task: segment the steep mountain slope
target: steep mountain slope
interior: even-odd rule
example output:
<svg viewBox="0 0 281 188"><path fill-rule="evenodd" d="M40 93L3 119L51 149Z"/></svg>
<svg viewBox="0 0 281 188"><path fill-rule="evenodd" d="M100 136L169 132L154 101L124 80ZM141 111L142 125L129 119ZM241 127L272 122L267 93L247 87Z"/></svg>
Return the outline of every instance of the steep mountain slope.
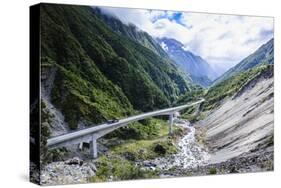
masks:
<svg viewBox="0 0 281 188"><path fill-rule="evenodd" d="M203 113L194 115L195 108L191 108L184 113L186 118L191 118L190 121L198 120L204 118L206 114L210 113L217 108L222 104L229 98L237 96L254 80L267 74L273 74L273 70L274 66L270 64L271 65L261 65L253 68L247 71L240 73L225 80L211 87L207 91L206 89L198 88L180 97L177 102L179 104L185 104L189 102L198 100L203 97L206 101L200 105L200 111Z"/></svg>
<svg viewBox="0 0 281 188"><path fill-rule="evenodd" d="M214 80L217 76L217 75L211 66L203 59L199 56L197 56L190 52L184 49L184 46L178 41L174 39L166 38L157 38L158 41L168 54L170 58L174 60L183 71L190 75L193 81L198 84L205 87L210 85L213 79Z"/></svg>
<svg viewBox="0 0 281 188"><path fill-rule="evenodd" d="M41 54L42 72L46 75L42 78L43 86L47 86L51 101L56 108L60 109L71 129L75 129L78 124L101 123L108 119L116 117L122 117L136 112L136 110L147 111L168 106L181 94L184 93L190 89L186 81L179 73L176 67L168 60L161 57L149 49L132 40L126 36L120 35L113 31L100 19L95 14L92 8L84 6L59 5L43 4L41 7L41 15L42 19L41 30ZM47 79L51 76L55 78L51 80Z"/></svg>
<svg viewBox="0 0 281 188"><path fill-rule="evenodd" d="M103 12L101 8L95 7L93 10L96 16L104 22L105 22L108 27L109 27L118 34L122 36L125 36L151 50L158 55L163 58L172 63L178 67L179 66L175 63L173 61L165 51L155 39L146 32L142 31L141 29L130 23L131 24L124 24L117 18L111 15L109 15ZM192 90L194 86L194 83L190 76L183 71L182 72L180 66L178 69L179 73L186 81L190 90Z"/></svg>
<svg viewBox="0 0 281 188"><path fill-rule="evenodd" d="M168 56L158 43L147 33L141 30L134 25L132 24L127 25L122 23L120 20L110 15L103 13L102 9L95 7L93 10L96 16L102 20L114 31L118 33L123 36L125 36L133 40L134 41L139 43L153 51L155 53L162 57L164 57L168 58Z"/></svg>
<svg viewBox="0 0 281 188"><path fill-rule="evenodd" d="M263 155L269 156L268 160L273 157L273 134L274 108L273 70L273 66L270 65L264 66L263 71L259 73L246 83L237 91L224 100L222 102L219 107L213 109L203 120L199 122L201 128L203 128L206 136L205 143L209 148L212 154L211 159L211 163L218 163L236 158L237 157L245 157L250 156L256 160L251 163L256 164L257 157L261 157ZM264 165L270 165L267 160ZM240 161L239 166L242 162L244 161Z"/></svg>
<svg viewBox="0 0 281 188"><path fill-rule="evenodd" d="M214 109L220 105L226 98L231 97L238 92L246 85L254 79L255 79L260 76L265 74L267 72L273 72L273 65L261 65L248 70L238 74L227 79L211 87L204 96L206 100L202 106L202 109L206 111Z"/></svg>
<svg viewBox="0 0 281 188"><path fill-rule="evenodd" d="M245 71L258 65L259 64L273 64L274 48L274 39L272 39L263 45L259 48L252 54L247 57L235 66L229 70L216 80L215 80L214 84L216 84L232 76Z"/></svg>

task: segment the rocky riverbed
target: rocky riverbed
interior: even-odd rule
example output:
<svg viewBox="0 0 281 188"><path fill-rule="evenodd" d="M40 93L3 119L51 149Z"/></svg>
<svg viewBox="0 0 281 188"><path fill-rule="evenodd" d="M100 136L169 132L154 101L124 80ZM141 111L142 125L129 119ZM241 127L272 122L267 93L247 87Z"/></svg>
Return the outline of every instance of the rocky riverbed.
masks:
<svg viewBox="0 0 281 188"><path fill-rule="evenodd" d="M187 132L186 130L186 135L181 138L177 144L178 150L176 154L169 156L157 158L153 160L141 161L137 163L138 165L144 167L142 168L154 170L157 169L161 171L165 171L170 169L179 168L184 169L188 169L196 167L200 165L204 165L208 164L208 163L210 156L207 149L202 146L203 145L198 144L196 139L195 136L195 127L192 126L189 122L190 121L182 120L177 120L176 126L180 126L188 130Z"/></svg>
<svg viewBox="0 0 281 188"><path fill-rule="evenodd" d="M164 157L160 157L153 160L141 161L137 161L135 164L145 170L159 171L159 177L165 177L165 172L167 175L167 171L171 171L171 169L191 169L196 167L200 165L207 165L209 160L210 156L207 150L199 144L197 142L195 138L195 128L188 121L184 120L177 120L176 125L184 128L186 134L180 138L177 142L178 152L172 155ZM85 183L89 181L89 178L95 175L96 171L95 161L88 160L82 161L81 156L79 157L81 158L75 157L69 160L57 162L53 162L45 166L42 172L41 177L41 183L45 185L65 184L74 183Z"/></svg>
<svg viewBox="0 0 281 188"><path fill-rule="evenodd" d="M88 182L90 177L94 176L97 169L96 168L93 161L91 161L85 162L80 159L75 157L64 162L54 162L49 164L45 166L41 173L41 183L45 185L52 185L65 184L86 183Z"/></svg>
<svg viewBox="0 0 281 188"><path fill-rule="evenodd" d="M175 154L165 157L160 157L153 160L137 161L135 164L145 170L155 171L158 176L162 178L171 177L190 176L214 174L219 174L240 173L251 172L270 171L274 169L273 156L273 146L268 147L266 146L259 146L264 149L257 150L253 150L219 163L212 163L211 159L214 154L201 144L198 143L198 139L196 137L196 133L197 129L186 120L178 120L176 126L184 127L187 130L185 135L177 142L178 152ZM88 160L82 161L81 159L73 157L72 159L61 162L54 162L46 165L41 174L41 183L45 185L65 184L74 183L87 183L91 177L95 176L97 170L94 160Z"/></svg>
<svg viewBox="0 0 281 188"><path fill-rule="evenodd" d="M186 168L186 169L178 167L172 168L165 170L161 171L160 176L161 177L169 177L192 176L197 176L206 175L221 174L244 173L258 172L271 171L274 169L274 157L273 153L272 148L266 150L259 153L259 155L255 154L247 153L220 163L200 165L194 168Z"/></svg>

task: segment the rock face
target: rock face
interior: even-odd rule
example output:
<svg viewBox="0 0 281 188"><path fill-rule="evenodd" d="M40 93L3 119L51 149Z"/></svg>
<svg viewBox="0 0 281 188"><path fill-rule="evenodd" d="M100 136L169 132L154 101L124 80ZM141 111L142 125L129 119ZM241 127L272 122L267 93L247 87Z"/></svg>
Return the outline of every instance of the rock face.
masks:
<svg viewBox="0 0 281 188"><path fill-rule="evenodd" d="M258 155L263 150L273 153L273 135L274 107L273 98L274 94L273 85L273 77L268 78L268 74L266 77L261 77L253 81L243 88L235 97L227 99L221 106L210 113L210 115L200 122L201 127L204 127L206 131L206 142L212 154L210 159L210 163L220 163L239 156L242 154L248 153L252 155Z"/></svg>
<svg viewBox="0 0 281 188"><path fill-rule="evenodd" d="M52 126L50 126L51 136L56 136L64 134L68 132L68 126L62 113L62 112L51 103L51 98L50 94L53 87L55 75L57 70L56 68L47 68L43 66L42 65L41 72L41 99L44 103L49 112L52 114Z"/></svg>

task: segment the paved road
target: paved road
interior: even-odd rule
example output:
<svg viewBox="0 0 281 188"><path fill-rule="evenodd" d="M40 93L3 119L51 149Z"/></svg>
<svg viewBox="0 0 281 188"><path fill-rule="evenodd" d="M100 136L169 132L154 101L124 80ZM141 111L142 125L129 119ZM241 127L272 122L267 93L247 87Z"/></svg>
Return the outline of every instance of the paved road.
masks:
<svg viewBox="0 0 281 188"><path fill-rule="evenodd" d="M89 136L93 134L98 133L106 132L106 134L114 130L123 126L125 126L130 123L151 117L162 115L170 115L174 113L184 109L191 106L201 103L205 101L204 99L199 100L199 101L192 103L175 107L164 109L146 113L141 114L133 116L127 118L121 119L117 122L109 124L103 124L92 127L86 129L80 130L55 137L48 139L47 144L50 147L58 145L62 143L81 138ZM109 132L105 131L109 130Z"/></svg>

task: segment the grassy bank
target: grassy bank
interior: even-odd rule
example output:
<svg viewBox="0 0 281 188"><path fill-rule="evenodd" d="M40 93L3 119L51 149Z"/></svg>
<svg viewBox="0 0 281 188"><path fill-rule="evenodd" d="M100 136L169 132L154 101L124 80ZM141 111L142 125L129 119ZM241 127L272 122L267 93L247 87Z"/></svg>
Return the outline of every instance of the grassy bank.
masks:
<svg viewBox="0 0 281 188"><path fill-rule="evenodd" d="M137 166L136 165L136 161L141 161L153 159L158 157L162 157L167 156L173 154L177 152L177 148L175 143L178 137L183 134L183 129L178 127L174 127L174 136L169 136L168 124L166 120L152 119L150 121L155 127L154 133L149 138L143 139L128 139L123 142L119 142L109 147L109 151L104 155L98 158L95 163L97 167L97 171L96 176L92 177L89 181L93 182L117 180L136 179L152 178L157 177L157 170L153 171L145 170Z"/></svg>

